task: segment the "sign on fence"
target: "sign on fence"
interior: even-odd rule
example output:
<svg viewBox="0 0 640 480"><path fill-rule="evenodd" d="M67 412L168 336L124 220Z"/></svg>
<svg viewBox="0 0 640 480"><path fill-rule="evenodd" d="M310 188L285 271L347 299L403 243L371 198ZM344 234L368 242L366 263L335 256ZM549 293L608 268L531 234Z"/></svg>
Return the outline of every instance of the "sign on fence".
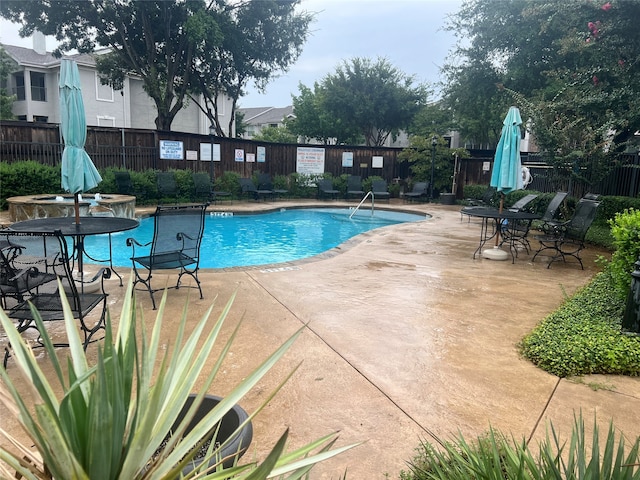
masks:
<svg viewBox="0 0 640 480"><path fill-rule="evenodd" d="M310 175L317 174L323 174L325 169L325 149L316 147L297 147L296 160L296 172L300 174L306 174Z"/></svg>
<svg viewBox="0 0 640 480"><path fill-rule="evenodd" d="M183 142L181 141L159 140L160 150L160 159L173 160L183 160Z"/></svg>

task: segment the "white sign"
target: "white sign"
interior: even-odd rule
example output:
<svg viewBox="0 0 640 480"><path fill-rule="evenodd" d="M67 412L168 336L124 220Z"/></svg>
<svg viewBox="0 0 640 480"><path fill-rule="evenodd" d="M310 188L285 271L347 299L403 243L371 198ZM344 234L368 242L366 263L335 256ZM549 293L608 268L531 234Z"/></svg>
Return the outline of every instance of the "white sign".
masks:
<svg viewBox="0 0 640 480"><path fill-rule="evenodd" d="M194 150L187 150L186 153L186 159L189 160L197 160L198 158L198 152Z"/></svg>
<svg viewBox="0 0 640 480"><path fill-rule="evenodd" d="M373 156L372 159L372 168L383 168L383 157L381 156Z"/></svg>
<svg viewBox="0 0 640 480"><path fill-rule="evenodd" d="M211 161L211 143L200 143L200 157L201 161ZM213 161L221 161L220 144L213 144Z"/></svg>
<svg viewBox="0 0 640 480"><path fill-rule="evenodd" d="M490 162L486 161L484 162L483 163L482 170L485 171L489 171L490 169Z"/></svg>
<svg viewBox="0 0 640 480"><path fill-rule="evenodd" d="M243 149L235 149L235 153L234 157L236 162L244 162L244 157L245 153Z"/></svg>
<svg viewBox="0 0 640 480"><path fill-rule="evenodd" d="M258 146L257 149L257 160L259 163L263 163L266 162L266 151L265 147L261 146Z"/></svg>
<svg viewBox="0 0 640 480"><path fill-rule="evenodd" d="M247 153L246 156L246 162L251 162L251 163L255 162L255 154L253 153Z"/></svg>
<svg viewBox="0 0 640 480"><path fill-rule="evenodd" d="M296 172L300 174L323 174L325 167L325 149L316 147L297 147L296 166Z"/></svg>
<svg viewBox="0 0 640 480"><path fill-rule="evenodd" d="M343 152L342 155L342 167L353 167L353 152Z"/></svg>
<svg viewBox="0 0 640 480"><path fill-rule="evenodd" d="M179 141L160 140L160 158L170 160L183 160L183 142Z"/></svg>

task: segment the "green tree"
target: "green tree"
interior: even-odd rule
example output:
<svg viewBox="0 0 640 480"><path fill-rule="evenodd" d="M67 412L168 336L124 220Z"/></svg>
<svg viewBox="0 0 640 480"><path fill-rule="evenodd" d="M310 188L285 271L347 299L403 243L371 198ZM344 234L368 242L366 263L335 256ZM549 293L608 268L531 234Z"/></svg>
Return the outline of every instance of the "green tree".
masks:
<svg viewBox="0 0 640 480"><path fill-rule="evenodd" d="M245 115L242 111L235 111L235 133L237 138L241 138L247 130L247 125L244 121Z"/></svg>
<svg viewBox="0 0 640 480"><path fill-rule="evenodd" d="M393 137L409 126L414 116L427 99L427 88L422 84L415 85L414 77L406 75L393 66L385 59L380 58L375 62L366 58L354 58L338 66L335 73L327 75L315 88L312 96L307 88L297 100L301 102L312 101L309 110L317 109L322 112L320 129L314 124L308 133L300 127L298 133L308 137L325 136L332 132L323 128L328 124L333 128L347 128L348 137L352 136L351 132L358 132L368 146L383 146L390 134ZM307 113L301 112L303 116Z"/></svg>
<svg viewBox="0 0 640 480"><path fill-rule="evenodd" d="M259 134L254 136L252 139L258 141L274 143L297 143L297 139L296 135L290 132L286 127L278 126L267 126L262 128Z"/></svg>
<svg viewBox="0 0 640 480"><path fill-rule="evenodd" d="M219 99L226 96L232 99L231 114L226 131L231 135L238 100L244 95L246 86L252 81L259 91L264 91L266 86L278 73L287 71L290 65L298 59L313 15L295 10L301 0L262 0L258 1L224 2L219 0L210 4L221 33L221 38L208 38L205 34L208 29L204 29L199 46L191 90L193 100L207 116L215 127L219 136L225 136L224 126L219 123Z"/></svg>
<svg viewBox="0 0 640 480"><path fill-rule="evenodd" d="M11 73L17 68L17 64L0 45L0 85L7 85ZM0 120L9 120L15 118L12 112L12 105L16 98L15 95L10 95L6 88L2 87L0 90Z"/></svg>
<svg viewBox="0 0 640 480"><path fill-rule="evenodd" d="M357 130L345 124L341 119L336 117L324 108L324 89L316 82L313 90L299 83L300 96L293 96L293 106L295 118L287 120L287 126L291 132L308 139L313 139L324 144L353 144L361 142L362 137Z"/></svg>

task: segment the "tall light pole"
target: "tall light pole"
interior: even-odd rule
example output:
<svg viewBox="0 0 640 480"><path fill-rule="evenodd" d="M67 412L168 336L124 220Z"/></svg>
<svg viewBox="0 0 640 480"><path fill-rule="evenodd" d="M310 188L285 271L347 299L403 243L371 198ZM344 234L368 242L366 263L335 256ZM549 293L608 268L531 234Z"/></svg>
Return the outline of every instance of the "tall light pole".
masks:
<svg viewBox="0 0 640 480"><path fill-rule="evenodd" d="M215 180L214 161L214 142L215 128L213 124L211 124L209 128L210 144L211 151L210 164L210 175L212 187L213 190L213 185Z"/></svg>
<svg viewBox="0 0 640 480"><path fill-rule="evenodd" d="M432 146L432 155L431 170L430 193L430 201L433 201L434 179L435 165L436 147L438 143L438 136L434 135L431 142Z"/></svg>

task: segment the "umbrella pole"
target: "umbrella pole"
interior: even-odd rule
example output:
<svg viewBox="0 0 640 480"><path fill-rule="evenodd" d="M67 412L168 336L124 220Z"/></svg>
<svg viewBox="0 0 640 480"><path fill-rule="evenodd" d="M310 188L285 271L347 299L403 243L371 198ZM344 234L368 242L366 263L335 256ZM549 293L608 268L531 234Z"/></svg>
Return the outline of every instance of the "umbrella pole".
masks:
<svg viewBox="0 0 640 480"><path fill-rule="evenodd" d="M79 193L74 193L74 204L75 218L75 222L76 224L80 224L80 218L79 199Z"/></svg>
<svg viewBox="0 0 640 480"><path fill-rule="evenodd" d="M500 222L497 226L496 235L495 247L497 248L499 246L500 232L502 224L501 223L502 219L499 219L499 223ZM505 194L501 193L499 207L499 213L501 214L503 210L504 202L504 195Z"/></svg>

